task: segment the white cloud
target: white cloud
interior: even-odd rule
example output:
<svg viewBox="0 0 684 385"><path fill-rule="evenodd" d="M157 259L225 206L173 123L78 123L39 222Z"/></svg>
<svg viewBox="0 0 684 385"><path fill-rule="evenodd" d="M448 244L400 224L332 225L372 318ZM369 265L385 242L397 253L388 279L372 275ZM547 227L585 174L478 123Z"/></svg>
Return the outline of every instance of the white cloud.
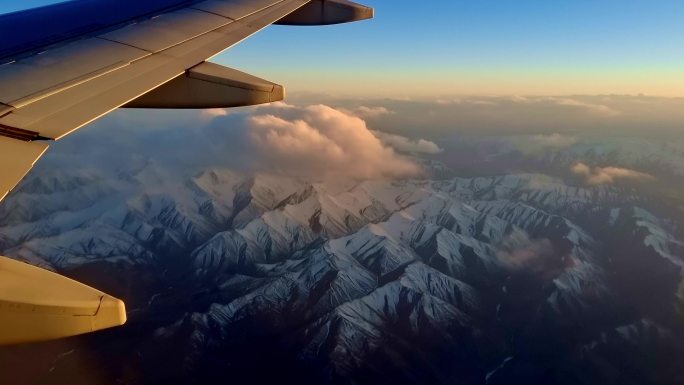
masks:
<svg viewBox="0 0 684 385"><path fill-rule="evenodd" d="M381 116L394 114L394 112L390 110L385 107L373 107L361 106L353 111L360 117L365 118L380 117Z"/></svg>
<svg viewBox="0 0 684 385"><path fill-rule="evenodd" d="M539 146L550 148L566 148L572 146L578 142L576 138L571 136L562 135L558 133L551 134L539 134L532 137L531 139L533 143Z"/></svg>
<svg viewBox="0 0 684 385"><path fill-rule="evenodd" d="M640 182L644 182L656 179L651 175L630 169L617 167L591 167L581 162L571 166L571 171L575 174L583 177L586 183L590 185L612 184L619 180L627 180Z"/></svg>
<svg viewBox="0 0 684 385"><path fill-rule="evenodd" d="M222 108L216 108L214 109L205 109L200 111L200 116L203 118L208 119L212 119L216 117L225 116L227 116L229 113L228 109Z"/></svg>
<svg viewBox="0 0 684 385"><path fill-rule="evenodd" d="M421 139L413 140L403 136L377 131L373 131L374 135L380 139L385 144L399 151L411 153L430 154L438 154L444 151L435 143L429 140Z"/></svg>
<svg viewBox="0 0 684 385"><path fill-rule="evenodd" d="M413 177L421 175L422 171L421 167L409 159L397 154L392 147L385 144L369 130L364 120L324 105L300 107L281 104L257 110L255 115L247 118L247 140L255 151L254 155L260 167L291 175L319 178L337 178L370 179L389 177Z"/></svg>
<svg viewBox="0 0 684 385"><path fill-rule="evenodd" d="M598 116L607 117L614 117L620 115L620 111L603 104L587 102L571 98L545 98L547 99L542 99L558 106L574 108L585 111Z"/></svg>
<svg viewBox="0 0 684 385"><path fill-rule="evenodd" d="M515 229L501 243L496 253L499 260L508 267L514 269L523 269L538 272L547 269L549 263L554 258L554 251L552 243L547 239L531 239L525 230Z"/></svg>
<svg viewBox="0 0 684 385"><path fill-rule="evenodd" d="M385 107L379 106L372 107L364 106L360 106L358 107L349 109L343 108L339 108L338 110L347 114L355 116L366 119L371 118L378 118L384 116L391 115L395 114L395 112Z"/></svg>
<svg viewBox="0 0 684 385"><path fill-rule="evenodd" d="M478 106L476 105L485 106L492 106L497 104L496 102L489 100L481 100L474 98L454 98L450 99L437 99L436 102L439 105L465 105Z"/></svg>

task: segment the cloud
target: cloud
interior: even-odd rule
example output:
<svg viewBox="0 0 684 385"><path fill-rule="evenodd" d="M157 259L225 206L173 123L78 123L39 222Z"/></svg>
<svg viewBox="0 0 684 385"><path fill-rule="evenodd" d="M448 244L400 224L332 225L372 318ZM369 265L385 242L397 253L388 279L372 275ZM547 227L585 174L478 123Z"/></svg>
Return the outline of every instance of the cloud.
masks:
<svg viewBox="0 0 684 385"><path fill-rule="evenodd" d="M339 107L338 110L347 114L355 116L366 119L379 118L384 116L391 115L395 114L395 112L386 107L378 106L373 107L363 106L356 107L350 108Z"/></svg>
<svg viewBox="0 0 684 385"><path fill-rule="evenodd" d="M301 107L282 104L256 110L255 114L247 118L247 140L250 147L254 149L259 167L268 170L276 170L280 173L317 178L338 178L371 179L390 177L415 177L421 175L422 171L421 167L409 159L397 154L393 148L383 143L367 126L364 120L324 105Z"/></svg>
<svg viewBox="0 0 684 385"><path fill-rule="evenodd" d="M212 119L216 117L225 116L227 116L229 113L228 109L222 108L217 108L213 109L210 109L200 110L200 116L207 119Z"/></svg>
<svg viewBox="0 0 684 385"><path fill-rule="evenodd" d="M505 238L499 246L496 254L499 261L509 268L516 270L529 270L533 272L540 272L547 269L555 254L552 243L547 239L533 239L523 230L516 228Z"/></svg>
<svg viewBox="0 0 684 385"><path fill-rule="evenodd" d="M416 128L421 127L420 135L434 141L446 136L455 134L483 136L498 135L530 135L556 133L563 135L581 137L585 134L595 136L608 136L628 132L643 132L646 125L653 130L675 130L684 118L684 99L663 101L659 103L644 103L641 98L613 96L571 96L567 97L517 96L461 96L407 101L391 100L369 100L363 104L386 108L393 113L373 121L374 128L382 131L395 133L412 138L417 132ZM335 104L353 111L359 101L340 101Z"/></svg>
<svg viewBox="0 0 684 385"><path fill-rule="evenodd" d="M619 180L627 180L639 182L643 182L650 181L655 179L652 175L625 168L615 167L591 167L581 162L571 166L571 172L584 178L585 182L589 185L613 184Z"/></svg>
<svg viewBox="0 0 684 385"><path fill-rule="evenodd" d="M381 140L385 144L399 151L411 153L426 154L438 154L444 151L435 143L431 141L423 139L412 140L403 136L377 131L373 131L373 134Z"/></svg>
<svg viewBox="0 0 684 385"><path fill-rule="evenodd" d="M552 134L540 134L532 136L531 140L535 145L547 148L566 148L571 146L577 143L578 141L575 137L563 135L558 133L554 133Z"/></svg>
<svg viewBox="0 0 684 385"><path fill-rule="evenodd" d="M475 98L468 98L460 97L462 98L442 99L436 99L436 103L440 105L467 105L478 106L476 105L487 106L496 105L496 102L488 100L482 100Z"/></svg>
<svg viewBox="0 0 684 385"><path fill-rule="evenodd" d="M639 98L616 96L575 96L567 98L463 96L449 104L439 103L435 100L373 100L343 99L329 100L352 133L365 133L366 136L351 135L359 144L351 145L339 138L333 138L328 126L332 121L321 121L309 106L278 103L271 105L225 110L191 111L124 110L115 112L55 144L47 156L61 151L61 157L99 160L98 167L108 167L134 157L158 158L160 163L186 165L199 169L206 167L238 168L242 171L276 171L285 174L303 174L321 177L325 172L306 163L318 162L345 175L353 174L340 165L345 155L360 153L360 157L378 170L372 171L351 161L364 177L392 177L398 175L420 175L419 167L406 154L428 154L463 175L527 171L549 173L559 171L545 159L539 164L540 156L552 155L555 151L570 160L561 167L567 172L569 163L590 159L593 143L616 143L617 138L625 138L638 132L654 140L670 143L681 137L681 122L684 118L684 99ZM661 173L647 163L638 167L616 158L606 164L618 167L636 168L654 175ZM276 146L267 135L289 139L293 147L289 150ZM593 112L601 104L621 113L608 118ZM296 143L318 144L317 151L293 151ZM381 116L368 125L361 115L370 112ZM291 133L300 131L310 135L301 138ZM367 155L362 148L373 148L376 153ZM270 115L283 121L263 119ZM275 125L267 131L265 121ZM336 157L333 148L342 149ZM311 143L317 133L319 142Z"/></svg>
<svg viewBox="0 0 684 385"><path fill-rule="evenodd" d="M527 174L526 177L527 182L526 185L527 189L534 190L556 190L554 189L562 188L566 186L562 179L547 175L538 173L536 174Z"/></svg>
<svg viewBox="0 0 684 385"><path fill-rule="evenodd" d="M512 96L490 97L464 97L449 99L437 99L435 103L443 105L482 106L499 106L507 104L534 106L555 106L573 110L587 112L601 116L609 117L620 115L620 111L607 105L596 102L583 100L572 97L528 97L517 95Z"/></svg>
<svg viewBox="0 0 684 385"><path fill-rule="evenodd" d="M541 99L541 102L547 101L558 106L573 108L585 111L598 116L607 117L614 117L620 115L621 112L604 104L589 102L571 98L563 98L554 97L550 98Z"/></svg>
<svg viewBox="0 0 684 385"><path fill-rule="evenodd" d="M361 106L353 110L356 115L363 118L374 118L394 114L394 112L385 107L371 107Z"/></svg>

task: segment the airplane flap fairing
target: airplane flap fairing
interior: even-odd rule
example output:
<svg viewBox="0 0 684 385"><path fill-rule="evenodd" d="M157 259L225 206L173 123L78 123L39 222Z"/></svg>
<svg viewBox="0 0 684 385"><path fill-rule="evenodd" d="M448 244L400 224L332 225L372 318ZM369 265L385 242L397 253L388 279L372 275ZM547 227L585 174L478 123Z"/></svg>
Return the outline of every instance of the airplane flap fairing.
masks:
<svg viewBox="0 0 684 385"><path fill-rule="evenodd" d="M126 108L171 108L175 109L192 108L222 108L248 106L284 100L284 90L282 86L239 71L212 63L206 62L187 71L182 75L156 89L125 105Z"/></svg>

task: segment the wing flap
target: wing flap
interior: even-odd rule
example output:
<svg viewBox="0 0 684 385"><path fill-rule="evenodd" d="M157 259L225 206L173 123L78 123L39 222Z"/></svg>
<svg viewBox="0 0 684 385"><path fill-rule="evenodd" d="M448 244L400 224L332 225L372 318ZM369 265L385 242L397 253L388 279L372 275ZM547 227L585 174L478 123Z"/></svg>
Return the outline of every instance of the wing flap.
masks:
<svg viewBox="0 0 684 385"><path fill-rule="evenodd" d="M43 142L27 142L0 136L0 171L0 202L9 193L28 172L47 149L48 145Z"/></svg>

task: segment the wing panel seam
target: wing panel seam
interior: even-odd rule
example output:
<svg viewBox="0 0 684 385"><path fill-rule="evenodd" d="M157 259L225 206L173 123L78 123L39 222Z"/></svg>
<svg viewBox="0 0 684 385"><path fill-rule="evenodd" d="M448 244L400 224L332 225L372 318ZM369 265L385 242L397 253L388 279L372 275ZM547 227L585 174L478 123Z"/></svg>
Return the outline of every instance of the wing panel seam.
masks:
<svg viewBox="0 0 684 385"><path fill-rule="evenodd" d="M132 62L126 61L119 61L119 62L109 65L88 73L82 75L70 80L57 84L11 102L11 105L16 108L20 108L27 105L35 102L81 84L85 83L91 80L129 65ZM142 58L149 56L148 54Z"/></svg>
<svg viewBox="0 0 684 385"><path fill-rule="evenodd" d="M99 39L114 43L119 44L133 48L145 51L145 52L149 52L151 54L155 52L151 51L150 51L144 48L140 47L134 45L119 41L110 39L102 36L97 36L96 39ZM144 57L142 58L146 57L148 56L142 56ZM138 60L140 59L135 59Z"/></svg>
<svg viewBox="0 0 684 385"><path fill-rule="evenodd" d="M236 19L222 15L218 13L196 8L194 6L190 6L189 9L191 9L203 12L214 15L222 17L232 21L236 21Z"/></svg>

